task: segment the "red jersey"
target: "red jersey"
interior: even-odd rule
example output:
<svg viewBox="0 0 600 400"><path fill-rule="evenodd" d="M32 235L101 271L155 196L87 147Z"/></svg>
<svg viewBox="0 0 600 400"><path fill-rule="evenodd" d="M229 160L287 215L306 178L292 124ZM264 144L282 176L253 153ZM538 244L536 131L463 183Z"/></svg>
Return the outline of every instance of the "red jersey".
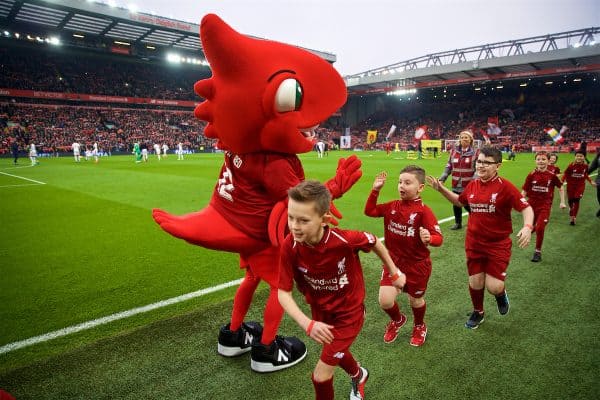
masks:
<svg viewBox="0 0 600 400"><path fill-rule="evenodd" d="M547 170L553 173L558 176L559 174L560 176L561 171L559 167L555 165L548 165L547 168Z"/></svg>
<svg viewBox="0 0 600 400"><path fill-rule="evenodd" d="M459 202L470 207L466 238L466 244L496 242L507 239L512 232L511 210L521 211L530 205L511 182L496 175L492 180L484 182L478 179L471 181L458 198Z"/></svg>
<svg viewBox="0 0 600 400"><path fill-rule="evenodd" d="M537 169L528 174L522 188L526 193L529 202L534 209L551 208L554 194L554 189L562 187L562 183L556 174L548 170L542 172L537 170Z"/></svg>
<svg viewBox="0 0 600 400"><path fill-rule="evenodd" d="M365 296L365 286L361 263L359 258L358 251L370 252L376 242L376 237L368 232L344 230L326 227L323 237L319 243L313 246L303 243L296 242L291 234L287 236L282 245L279 272L279 288L285 291L292 291L294 280L299 290L313 309L321 313L332 314L345 314L355 310L362 309Z"/></svg>
<svg viewBox="0 0 600 400"><path fill-rule="evenodd" d="M429 207L423 204L421 198L407 201L401 200L396 200L376 205L379 191L372 190L365 206L365 214L371 217L384 217L384 235L386 246L396 266L405 273L414 265L423 260L429 259L430 251L420 238L419 228L423 227L431 232L431 245L438 246L442 244L443 238L437 219Z"/></svg>
<svg viewBox="0 0 600 400"><path fill-rule="evenodd" d="M293 155L266 153L254 153L239 155L230 152L226 152L223 166L210 203L233 225L238 229L253 238L269 242L268 229L268 219L271 211L276 203L287 198L287 190L304 180L304 172L300 161L297 156Z"/></svg>
<svg viewBox="0 0 600 400"><path fill-rule="evenodd" d="M562 182L567 182L567 194L569 198L575 198L582 197L585 190L585 180L591 181L588 174L588 168L587 164L583 163L579 164L572 162L566 168L562 178Z"/></svg>

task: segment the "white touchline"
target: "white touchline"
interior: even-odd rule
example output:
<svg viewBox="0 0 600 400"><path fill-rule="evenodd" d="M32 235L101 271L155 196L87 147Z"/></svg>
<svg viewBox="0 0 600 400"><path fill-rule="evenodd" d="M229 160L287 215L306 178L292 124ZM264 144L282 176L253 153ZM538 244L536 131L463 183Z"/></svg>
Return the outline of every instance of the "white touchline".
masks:
<svg viewBox="0 0 600 400"><path fill-rule="evenodd" d="M0 174L1 174L17 178L32 182L43 185L47 184L46 183L28 178L23 177L21 176L9 174L4 172L0 172Z"/></svg>
<svg viewBox="0 0 600 400"><path fill-rule="evenodd" d="M233 286L240 285L242 278L232 281L172 298L129 310L117 313L104 317L79 324L41 335L24 340L11 343L0 347L0 354L7 353L21 348L40 343L95 327L101 325L128 317L160 308L173 304L185 301L208 294Z"/></svg>
<svg viewBox="0 0 600 400"><path fill-rule="evenodd" d="M0 347L0 354L2 354L64 336L122 319L188 300L228 288L240 284L242 279L235 280L186 294L140 307L117 313L104 317L82 323L20 341L10 343ZM438 220L439 224L453 220L454 216ZM383 237L378 239L384 241ZM466 216L466 212L461 215Z"/></svg>
<svg viewBox="0 0 600 400"><path fill-rule="evenodd" d="M34 186L38 186L41 184L36 183L33 183L29 184L22 184L8 185L4 185L0 186L0 188L13 187L17 187Z"/></svg>

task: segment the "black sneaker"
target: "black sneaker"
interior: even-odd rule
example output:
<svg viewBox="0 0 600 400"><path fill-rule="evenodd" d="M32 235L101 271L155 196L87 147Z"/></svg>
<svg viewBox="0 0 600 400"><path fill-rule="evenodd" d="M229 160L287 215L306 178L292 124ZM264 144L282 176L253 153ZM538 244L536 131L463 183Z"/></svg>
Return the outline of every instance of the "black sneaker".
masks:
<svg viewBox="0 0 600 400"><path fill-rule="evenodd" d="M252 348L252 344L260 340L263 328L259 322L244 322L237 331L230 331L230 324L225 325L220 328L218 339L218 353L223 356L228 357L234 357L249 352Z"/></svg>
<svg viewBox="0 0 600 400"><path fill-rule="evenodd" d="M541 252L535 251L531 260L533 262L540 262L542 260L541 256Z"/></svg>
<svg viewBox="0 0 600 400"><path fill-rule="evenodd" d="M471 329L476 329L478 328L480 324L484 322L484 314L477 311L473 311L465 324L465 327Z"/></svg>
<svg viewBox="0 0 600 400"><path fill-rule="evenodd" d="M454 230L458 230L462 229L462 224L455 224L449 229Z"/></svg>
<svg viewBox="0 0 600 400"><path fill-rule="evenodd" d="M360 373L358 377L354 379L351 379L351 383L352 387L350 394L350 400L363 400L365 397L364 393L365 385L369 377L369 374L367 369L363 367L359 367L360 369Z"/></svg>
<svg viewBox="0 0 600 400"><path fill-rule="evenodd" d="M307 354L306 346L301 340L295 337L289 337L277 336L273 342L269 345L264 345L259 341L252 346L251 361L251 370L262 373L268 372L272 372L287 368L297 364L305 358Z"/></svg>
<svg viewBox="0 0 600 400"><path fill-rule="evenodd" d="M501 295L495 296L498 310L501 315L505 315L508 314L510 306L509 301L508 295L507 295L506 291Z"/></svg>

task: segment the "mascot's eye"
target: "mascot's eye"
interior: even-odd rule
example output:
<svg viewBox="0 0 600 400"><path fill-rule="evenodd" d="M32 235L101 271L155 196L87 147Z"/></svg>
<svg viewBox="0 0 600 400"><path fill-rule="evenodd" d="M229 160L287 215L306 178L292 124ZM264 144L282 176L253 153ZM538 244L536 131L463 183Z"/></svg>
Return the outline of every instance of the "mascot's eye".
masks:
<svg viewBox="0 0 600 400"><path fill-rule="evenodd" d="M303 96L302 93L302 88L297 80L289 78L282 82L277 90L275 97L275 107L277 112L298 111L301 105Z"/></svg>

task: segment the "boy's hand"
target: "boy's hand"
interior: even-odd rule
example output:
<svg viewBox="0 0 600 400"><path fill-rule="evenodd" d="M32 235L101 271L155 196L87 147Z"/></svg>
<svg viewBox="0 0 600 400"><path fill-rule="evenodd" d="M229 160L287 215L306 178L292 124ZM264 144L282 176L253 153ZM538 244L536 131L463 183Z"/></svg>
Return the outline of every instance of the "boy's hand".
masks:
<svg viewBox="0 0 600 400"><path fill-rule="evenodd" d="M378 191L384 186L387 176L387 172L383 171L384 172L380 172L375 178L373 185L373 190L377 190Z"/></svg>
<svg viewBox="0 0 600 400"><path fill-rule="evenodd" d="M400 292L403 288L406 283L406 275L403 273L399 271L399 276L396 280L392 281L392 285Z"/></svg>
<svg viewBox="0 0 600 400"><path fill-rule="evenodd" d="M561 208L559 209L566 209L567 207L565 203L563 202L561 202L559 207Z"/></svg>
<svg viewBox="0 0 600 400"><path fill-rule="evenodd" d="M422 241L425 245L428 245L429 244L431 239L431 235L429 231L423 227L419 227L419 231L420 237Z"/></svg>
<svg viewBox="0 0 600 400"><path fill-rule="evenodd" d="M426 177L427 184L428 183L434 190L438 191L440 190L440 186L444 185L443 184L441 181L434 177L430 175Z"/></svg>
<svg viewBox="0 0 600 400"><path fill-rule="evenodd" d="M333 333L331 331L334 327L334 326L326 324L322 322L318 321L314 321L314 324L310 332L309 336L314 340L320 344L329 344L333 341L334 337Z"/></svg>
<svg viewBox="0 0 600 400"><path fill-rule="evenodd" d="M525 248L529 244L531 237L531 229L528 227L523 227L517 234L518 240L518 244L520 248Z"/></svg>

